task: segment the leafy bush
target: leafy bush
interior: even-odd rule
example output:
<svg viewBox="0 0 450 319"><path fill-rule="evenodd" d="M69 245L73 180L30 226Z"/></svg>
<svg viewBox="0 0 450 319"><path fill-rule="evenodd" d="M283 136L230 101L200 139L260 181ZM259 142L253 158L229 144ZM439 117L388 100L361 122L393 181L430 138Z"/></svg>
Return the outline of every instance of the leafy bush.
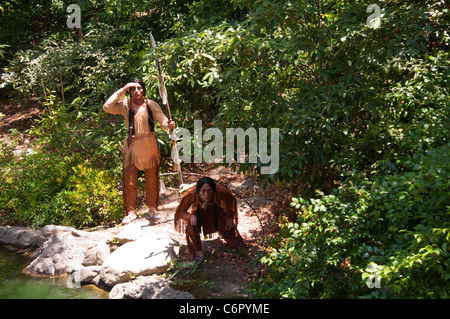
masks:
<svg viewBox="0 0 450 319"><path fill-rule="evenodd" d="M121 173L122 147L125 136L125 126L122 117L115 118L101 110L97 111L90 110L76 101L70 105L61 105L55 102L54 95L48 95L49 102L44 104L49 110L28 132L36 139L27 149L17 152L18 140L6 141L1 145L2 149L0 157L0 173L5 177L0 180L0 223L7 224L32 225L38 227L48 224L58 224L83 227L117 221L123 216L122 198L118 193ZM167 159L170 155L170 143L166 143L168 137L159 126L155 127L161 147L161 152Z"/></svg>
<svg viewBox="0 0 450 319"><path fill-rule="evenodd" d="M50 199L64 187L69 176L72 161L57 154L52 153L34 152L28 153L24 152L20 158L17 158L13 152L11 146L2 145L1 163L0 170L3 177L0 182L0 202L2 222L24 225L31 224L39 215L43 202L47 202Z"/></svg>
<svg viewBox="0 0 450 319"><path fill-rule="evenodd" d="M92 29L86 34L83 42L77 42L70 38L54 35L44 40L37 49L17 52L15 57L4 71L7 76L1 87L13 87L15 95L20 94L26 96L34 95L44 97L44 89L51 91L62 101L64 89L64 102L71 102L77 98L82 98L91 107L100 103L118 87L128 80L126 61L119 49L107 47L104 39L110 38L113 32L109 26L103 26L102 30Z"/></svg>
<svg viewBox="0 0 450 319"><path fill-rule="evenodd" d="M67 181L67 186L63 189L47 203L42 203L41 208L41 213L35 218L35 224L41 226L49 223L63 225L68 225L82 227L102 224L113 221L119 221L123 216L123 205L121 196L118 193L116 185L117 179L111 171L90 168L81 164L73 168L73 173Z"/></svg>
<svg viewBox="0 0 450 319"><path fill-rule="evenodd" d="M191 27L162 42L157 54L161 57L172 101L178 101L177 108L183 112L187 126L196 117L213 119L212 125L224 129L228 127L255 127L280 128L280 171L271 178L300 186L303 193L319 188L327 192L335 186L333 181L350 169L379 172L378 162L387 160L395 164L405 153L409 154L419 148L445 143L444 128L447 122L448 53L441 49L450 43L442 20L436 19L447 11L442 2L413 3L409 5L389 2L381 2L383 16L381 28L374 30L367 26L367 7L370 1L346 5L323 1L319 15L316 2L263 1L251 3L234 1L222 6L228 17L216 21L221 14L209 16L196 9L209 11L209 4L204 2L193 4L184 26ZM141 68L156 90L156 75L152 72L155 53L149 50ZM240 170L253 171L255 164L240 164Z"/></svg>
<svg viewBox="0 0 450 319"><path fill-rule="evenodd" d="M450 163L449 159L450 143L438 148L427 151L425 155L412 156L405 164L405 171L397 174L379 176L370 181L356 173L350 174L347 181L329 195L318 192L318 197L309 199L294 198L292 204L298 211L296 221L290 222L286 220L282 223L280 232L269 248L269 253L260 260L267 268L267 278L254 288L258 296L277 298L448 298L450 290L448 266L450 262L449 246L450 240L450 207L448 199ZM380 288L371 286L375 275L380 278Z"/></svg>
<svg viewBox="0 0 450 319"><path fill-rule="evenodd" d="M47 153L40 151L32 151L27 155L25 151L20 158L16 158L10 147L3 145L0 170L3 177L0 182L0 190L1 224L32 225L38 227L50 224L70 225L76 227L81 227L119 220L123 213L122 198L118 195L117 178L113 170L92 168L87 165L77 156L63 156L56 152Z"/></svg>
<svg viewBox="0 0 450 319"><path fill-rule="evenodd" d="M280 233L268 248L269 254L260 260L267 266L267 277L253 287L258 296L290 298L305 297L448 297L448 149L449 23L448 9L444 1L378 1L382 15L380 29L371 29L367 24L369 0L355 2L264 0L250 2L245 0L196 1L174 0L133 2L100 0L79 2L83 12L83 39L78 38L65 29L37 39L29 23L34 21L39 30L54 31L56 26L29 15L53 17L63 23L62 2L54 2L46 14L44 6L25 6L25 13L19 15L20 1L11 1L4 6L5 18L0 21L0 42L14 48L25 41L32 41L32 49L23 48L3 71L1 87L9 93L46 96L46 115L31 132L39 137L40 147L36 154L23 154L20 161L6 145L0 157L0 171L5 178L0 181L1 222L39 225L49 222L83 225L117 219L119 206L114 185L120 176L121 145L126 134L122 119L102 112L101 105L108 96L134 76L145 77L149 97L159 102L155 56L161 57L173 115L179 126L192 128L194 119L206 119L205 124L222 128L231 127L280 128L280 170L268 179L283 182L300 196L293 198L294 216L285 213ZM11 43L7 41L16 22L27 20L24 34L15 33ZM381 277L382 288L371 289L366 285L375 272ZM150 49L148 31L152 31L159 45L156 51ZM254 164L240 164L239 170L253 172ZM168 158L170 142L160 151ZM61 103L63 84L66 103Z"/></svg>

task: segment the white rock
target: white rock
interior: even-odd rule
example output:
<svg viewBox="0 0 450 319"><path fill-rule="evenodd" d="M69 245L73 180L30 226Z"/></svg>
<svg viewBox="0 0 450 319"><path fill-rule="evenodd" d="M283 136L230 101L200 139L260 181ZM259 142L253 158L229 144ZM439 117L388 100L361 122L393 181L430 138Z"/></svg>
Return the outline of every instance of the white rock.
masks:
<svg viewBox="0 0 450 319"><path fill-rule="evenodd" d="M45 237L49 237L59 232L76 232L76 229L72 228L74 227L64 226L50 225L46 225L41 229L42 233Z"/></svg>
<svg viewBox="0 0 450 319"><path fill-rule="evenodd" d="M117 235L115 235L113 239L114 241L119 243L120 244L124 244L131 241L134 241L140 237L142 232L141 225L138 223L130 223L122 228Z"/></svg>
<svg viewBox="0 0 450 319"><path fill-rule="evenodd" d="M83 266L92 266L101 265L106 259L110 254L110 247L107 243L103 242L102 242L92 247L89 247L85 254L84 259L82 263Z"/></svg>
<svg viewBox="0 0 450 319"><path fill-rule="evenodd" d="M194 296L187 292L173 290L169 285L170 280L156 275L151 276L140 276L130 282L115 285L111 290L109 295L109 299L194 299Z"/></svg>
<svg viewBox="0 0 450 319"><path fill-rule="evenodd" d="M81 232L64 231L60 232L57 232L49 237L42 246L40 254L34 259L30 263L25 269L24 272L31 275L36 275L53 276L64 275L68 269L76 269L80 267L85 258L86 251L90 248L101 242L105 242L112 237L105 234L93 234L86 232Z"/></svg>
<svg viewBox="0 0 450 319"><path fill-rule="evenodd" d="M167 268L172 258L175 257L174 246L178 246L178 242L165 235L148 234L133 242L129 242L120 247L111 254L107 258L103 264L103 267L100 273L100 278L106 285L111 287L117 284L130 280L130 278L142 275L146 275L164 272Z"/></svg>

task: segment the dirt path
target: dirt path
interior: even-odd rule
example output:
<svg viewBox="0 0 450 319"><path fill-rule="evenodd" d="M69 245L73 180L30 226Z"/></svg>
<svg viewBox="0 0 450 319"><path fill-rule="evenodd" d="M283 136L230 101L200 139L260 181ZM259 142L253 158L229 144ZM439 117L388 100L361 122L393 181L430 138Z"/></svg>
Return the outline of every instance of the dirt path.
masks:
<svg viewBox="0 0 450 319"><path fill-rule="evenodd" d="M33 100L13 101L0 99L0 143L11 143L13 140L17 142L16 151L19 152L27 148L32 138L25 132L32 126L33 120L38 118L41 113L43 113L42 109L38 108L38 102Z"/></svg>

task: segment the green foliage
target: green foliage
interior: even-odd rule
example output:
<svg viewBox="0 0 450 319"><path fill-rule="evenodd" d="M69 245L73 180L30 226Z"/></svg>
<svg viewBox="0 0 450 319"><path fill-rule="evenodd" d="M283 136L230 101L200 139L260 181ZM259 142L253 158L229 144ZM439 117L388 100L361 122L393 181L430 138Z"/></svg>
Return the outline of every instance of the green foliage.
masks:
<svg viewBox="0 0 450 319"><path fill-rule="evenodd" d="M321 16L315 2L259 1L250 5L246 2L230 2L223 12L228 12L226 20L219 13L210 18L195 9L201 8L208 13L209 3L194 3L186 22L191 21L191 29L163 42L157 53L149 51L141 69L145 72L154 69L153 61L156 55L161 57L172 101L178 101L177 109L188 115L187 126L196 117L214 118L213 125L224 129L228 127L280 127L280 159L283 164L274 178L301 186L301 192L318 188L328 191L334 187L333 182L349 169L378 171L378 161L389 160L396 163L398 155L432 144L445 142L444 128L448 121L447 105L448 54L438 46L448 46L449 36L444 31L446 9L443 3L407 5L380 3L383 8L382 27L375 30L368 28L366 8L371 2L351 4L321 1ZM147 78L157 89L156 74L149 72ZM239 169L253 172L254 164L242 164ZM428 120L433 120L433 133L428 130Z"/></svg>
<svg viewBox="0 0 450 319"><path fill-rule="evenodd" d="M0 44L0 56L3 60L4 56L5 51L2 49L9 47L9 45Z"/></svg>
<svg viewBox="0 0 450 319"><path fill-rule="evenodd" d="M65 24L66 16L65 10L70 2L66 1L65 7L63 1L41 0L32 0L28 1L14 0L3 2L0 8L0 43L7 44L11 46L14 50L21 47L27 47L31 44L35 44L42 38L62 29Z"/></svg>
<svg viewBox="0 0 450 319"><path fill-rule="evenodd" d="M33 222L40 210L43 202L48 201L65 185L71 163L67 159L61 158L60 154L36 152L32 151L29 153L24 152L20 158L17 158L13 152L11 146L2 145L2 150L0 162L2 178L0 182L0 202L2 223L7 222L25 225Z"/></svg>
<svg viewBox="0 0 450 319"><path fill-rule="evenodd" d="M123 215L123 207L122 198L118 192L121 173L122 147L125 136L124 118L114 118L102 111L91 110L77 98L69 105L62 105L56 102L54 92L48 92L47 96L48 102L44 104L48 112L27 132L35 138L34 143L27 149L18 152L14 149L20 149L18 143L7 140L1 145L0 172L4 177L0 182L0 224L32 225L38 227L48 224L57 224L83 227L119 221ZM168 136L156 125L156 135L160 137L161 152L166 157L170 156L170 143L164 143ZM13 133L12 138L18 138L19 132Z"/></svg>
<svg viewBox="0 0 450 319"><path fill-rule="evenodd" d="M78 100L70 105L61 105L56 102L54 92L48 91L47 96L48 102L44 104L48 112L27 132L34 137L34 143L27 145L28 148L22 150L18 142L11 142L7 139L2 145L0 160L0 170L3 177L0 183L0 201L1 213L0 223L5 224L32 225L38 227L48 224L63 224L79 227L118 220L118 212L122 210L121 199L117 192L117 184L120 174L120 148L118 144L121 137L119 126L115 123L103 126L103 130L97 128L105 120L97 114L86 109ZM12 137L17 139L19 133L15 132ZM102 168L98 168L103 160Z"/></svg>
<svg viewBox="0 0 450 319"><path fill-rule="evenodd" d="M32 225L38 227L48 224L57 224L81 227L119 220L123 213L122 201L117 192L117 177L112 170L93 168L83 163L79 155L62 155L57 152L36 151L26 150L18 157L12 152L13 145L7 146L2 144L1 166L0 170L3 177L0 183L0 205L2 209L0 217L2 224Z"/></svg>
<svg viewBox="0 0 450 319"><path fill-rule="evenodd" d="M70 39L62 39L56 36L44 40L38 48L34 50L20 51L16 54L15 58L5 70L8 75L2 87L11 86L16 94L29 95L36 95L44 97L43 86L56 94L60 101L62 100L62 90L64 90L65 101L71 101L78 97L89 101L88 105L92 106L103 101L112 90L123 83L127 74L126 63L120 50L112 48L104 48L104 38L109 38L112 31L105 26L102 31L92 30L85 35L85 41L80 43Z"/></svg>
<svg viewBox="0 0 450 319"><path fill-rule="evenodd" d="M202 119L204 124L224 129L228 127L280 128L280 170L267 180L283 183L294 191L293 207L298 212L292 216L285 214L280 232L261 261L267 268L267 276L253 288L258 296L279 298L382 297L448 298L448 249L449 229L448 192L449 60L448 8L444 1L376 1L381 9L381 26L376 29L369 28L367 7L374 1L326 1L246 0L194 1L176 0L132 2L131 1L81 1L83 37L65 28L65 2L33 1L24 7L22 1L11 1L1 6L0 47L11 46L3 55L10 60L2 73L2 93L40 96L47 113L31 132L41 142L35 154L23 154L19 161L10 146L3 146L0 169L5 178L0 181L1 222L41 225L50 222L84 225L116 219L118 215L117 181L120 175L121 145L126 135L122 119L101 112L101 106L107 97L133 77L144 77L149 97L160 102L155 57L161 58L173 116L180 127L192 128L194 119ZM382 288L371 289L366 284L373 274L370 267L377 264ZM258 172L258 164L239 164L241 172ZM170 146L159 131L163 157L168 157ZM158 43L157 51L150 48L148 32L153 33ZM12 32L18 22L24 25L22 34Z"/></svg>
<svg viewBox="0 0 450 319"><path fill-rule="evenodd" d="M450 260L448 246L450 242L449 177L450 168L449 163L450 143L437 149L427 151L425 155L412 156L405 164L405 172L396 174L379 176L370 181L356 173L350 174L347 181L329 195L318 192L318 197L309 199L294 198L291 205L297 209L297 218L295 222L283 221L280 232L261 261L268 269L267 279L255 289L258 296L276 298L448 298L450 289L448 267ZM370 287L366 284L373 274L369 267L374 264L379 266L380 288Z"/></svg>
<svg viewBox="0 0 450 319"><path fill-rule="evenodd" d="M113 221L120 221L123 216L123 206L122 199L119 195L116 186L117 180L112 171L91 168L79 163L79 166L73 168L74 173L68 179L66 187L62 190L47 204L43 204L42 211L36 219L35 223L41 226L49 223L63 225L76 225L79 227L91 226Z"/></svg>

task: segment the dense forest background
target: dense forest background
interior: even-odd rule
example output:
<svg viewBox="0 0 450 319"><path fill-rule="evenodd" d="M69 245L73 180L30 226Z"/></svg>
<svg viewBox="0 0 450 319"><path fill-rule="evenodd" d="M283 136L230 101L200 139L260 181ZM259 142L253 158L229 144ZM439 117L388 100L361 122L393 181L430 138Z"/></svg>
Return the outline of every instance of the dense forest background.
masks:
<svg viewBox="0 0 450 319"><path fill-rule="evenodd" d="M67 28L67 8L72 1L32 0L28 1L9 0L0 4L0 58L1 74L0 95L3 100L31 99L44 112L27 134L34 137L33 148L18 155L15 151L19 138L1 142L0 223L39 227L49 223L83 227L121 219L122 207L119 191L121 146L126 134L123 120L105 113L101 108L108 96L136 76L145 79L149 98L159 101L155 56L161 58L173 116L179 126L192 130L194 119L202 119L204 127L280 128L280 169L273 175L259 175L260 163L243 163L232 167L287 188L292 195L291 210L279 213L280 230L267 245L267 252L257 260L265 266L265 275L252 287L255 297L278 298L449 298L449 248L450 233L449 170L449 13L446 1L326 1L248 0L76 1L81 9L81 30ZM162 156L170 157L170 142L167 134L158 128ZM149 31L159 44L157 50L151 50ZM7 133L16 137L21 133L13 130ZM171 170L168 160L162 170ZM377 289L377 280L381 280L382 288Z"/></svg>

